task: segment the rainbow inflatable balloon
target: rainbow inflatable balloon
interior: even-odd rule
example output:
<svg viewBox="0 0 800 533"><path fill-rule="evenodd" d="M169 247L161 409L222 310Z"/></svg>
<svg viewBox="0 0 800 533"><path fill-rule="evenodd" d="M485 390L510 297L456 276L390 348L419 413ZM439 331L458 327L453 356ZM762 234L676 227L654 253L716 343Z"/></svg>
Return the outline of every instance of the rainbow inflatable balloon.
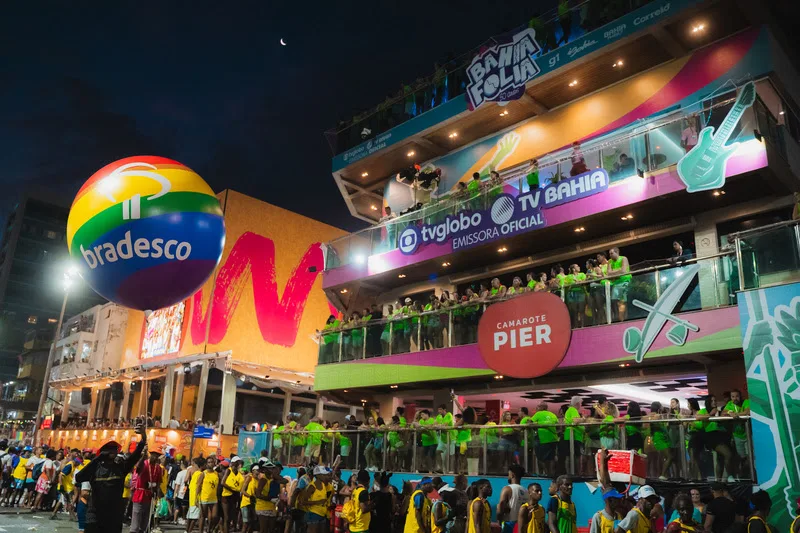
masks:
<svg viewBox="0 0 800 533"><path fill-rule="evenodd" d="M82 276L96 292L111 301L137 310L155 310L175 304L193 294L210 276L222 256L225 237L225 228L221 207L211 188L199 175L179 162L157 156L137 156L119 160L100 169L82 186L72 204L67 225L67 240L72 260L81 267Z"/></svg>

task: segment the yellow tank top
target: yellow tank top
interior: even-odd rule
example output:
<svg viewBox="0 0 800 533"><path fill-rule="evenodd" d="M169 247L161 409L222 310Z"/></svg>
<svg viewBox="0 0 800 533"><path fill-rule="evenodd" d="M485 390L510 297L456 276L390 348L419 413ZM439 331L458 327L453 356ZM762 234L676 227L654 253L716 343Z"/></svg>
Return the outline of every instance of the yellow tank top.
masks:
<svg viewBox="0 0 800 533"><path fill-rule="evenodd" d="M131 496L131 490L130 485L131 479L131 475L132 474L128 473L125 478L124 482L123 495L123 499L129 499Z"/></svg>
<svg viewBox="0 0 800 533"><path fill-rule="evenodd" d="M366 490L363 486L358 486L353 492L352 495L353 502L355 503L356 515L356 519L350 526L350 531L363 532L370 531L371 516L370 512L362 512L359 501L361 493Z"/></svg>
<svg viewBox="0 0 800 533"><path fill-rule="evenodd" d="M479 498L475 498L470 504L468 508L468 528L467 533L489 533L490 529L491 511L488 502ZM475 524L473 510L472 512L473 506L476 501L481 501L483 506L483 510L480 524Z"/></svg>
<svg viewBox="0 0 800 533"><path fill-rule="evenodd" d="M242 495L240 507L243 508L249 506L251 502L255 495L255 491L257 487L258 483L257 479L255 477L251 477L248 483L247 487Z"/></svg>
<svg viewBox="0 0 800 533"><path fill-rule="evenodd" d="M21 480L25 480L27 476L27 472L25 467L28 461L28 458L20 458L18 464L15 468L12 475L16 479Z"/></svg>
<svg viewBox="0 0 800 533"><path fill-rule="evenodd" d="M637 507L635 510L639 515L639 519L637 522L636 528L629 533L649 533L651 525L649 518L644 515Z"/></svg>
<svg viewBox="0 0 800 533"><path fill-rule="evenodd" d="M437 526L436 523L438 517L433 512L438 512L438 508L444 508L446 513L450 508L448 504L442 501L438 502L434 502L432 506L431 527L431 533L446 533L446 525L441 526Z"/></svg>
<svg viewBox="0 0 800 533"><path fill-rule="evenodd" d="M217 494L217 488L219 484L219 476L217 472L211 471L204 471L204 477L200 494L200 503L215 503L218 501Z"/></svg>
<svg viewBox="0 0 800 533"><path fill-rule="evenodd" d="M606 516L604 512L600 511L599 513L600 523L600 533L614 533L615 529L615 523L619 520L610 519Z"/></svg>
<svg viewBox="0 0 800 533"><path fill-rule="evenodd" d="M695 527L684 524L681 523L679 518L677 518L671 522L678 523L679 523L681 527L681 531L691 532L695 532L696 528Z"/></svg>
<svg viewBox="0 0 800 533"><path fill-rule="evenodd" d="M262 499L256 499L255 505L256 511L272 511L276 510L275 504L270 501ZM267 479L261 491L261 495L265 497L269 496L270 488L273 480ZM258 489L257 486L254 490L254 495Z"/></svg>
<svg viewBox="0 0 800 533"><path fill-rule="evenodd" d="M197 495L197 481L202 471L197 470L191 475L189 487L189 503L190 507L198 506Z"/></svg>
<svg viewBox="0 0 800 533"><path fill-rule="evenodd" d="M431 514L431 505L430 501L421 490L416 490L412 495L409 502L406 520L405 522L404 533L426 533L421 529L419 528L416 517L416 509L414 505L414 499L418 494L422 495L423 501L422 516L426 526L429 526Z"/></svg>
<svg viewBox="0 0 800 533"><path fill-rule="evenodd" d="M325 517L328 516L328 510L332 493L332 487L327 484L323 484L322 490L317 487L316 482L312 482L306 490L310 490L310 494L307 498L307 501L322 500L326 501L310 504L308 506L306 511L317 515Z"/></svg>
<svg viewBox="0 0 800 533"><path fill-rule="evenodd" d="M796 531L800 531L800 516L799 516L794 519L790 528L790 533L795 533Z"/></svg>
<svg viewBox="0 0 800 533"><path fill-rule="evenodd" d="M75 468L74 463L70 463L71 467L69 473L70 474L63 474L63 470L62 468L61 482L61 486L63 491L70 493L74 490L74 483L73 479Z"/></svg>
<svg viewBox="0 0 800 533"><path fill-rule="evenodd" d="M240 492L244 479L244 477L241 471L235 474L232 469L227 478L225 486L223 486L222 496L227 497L231 496L235 493L227 488L229 486L234 488L236 493Z"/></svg>
<svg viewBox="0 0 800 533"><path fill-rule="evenodd" d="M545 533L547 530L545 524L545 510L543 506L537 504L536 508L533 510L531 519L530 523L528 527L528 533Z"/></svg>

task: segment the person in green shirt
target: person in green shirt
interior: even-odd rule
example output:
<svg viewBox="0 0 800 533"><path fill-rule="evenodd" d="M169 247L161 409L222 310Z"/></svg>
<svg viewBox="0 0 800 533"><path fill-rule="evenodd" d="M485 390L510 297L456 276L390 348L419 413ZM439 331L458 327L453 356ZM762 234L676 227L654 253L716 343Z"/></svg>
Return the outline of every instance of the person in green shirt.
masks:
<svg viewBox="0 0 800 533"><path fill-rule="evenodd" d="M548 406L546 402L542 402L537 406L537 410L530 421L537 427L538 442L535 448L536 457L543 464L545 476L555 476L556 454L559 438L557 431L558 417L553 413L548 410Z"/></svg>
<svg viewBox="0 0 800 533"><path fill-rule="evenodd" d="M445 463L445 455L454 455L455 445L455 439L456 433L446 429L443 431L437 431L437 455L436 453L437 463L436 468L438 472L443 472ZM453 415L447 409L446 404L440 404L437 410L437 415L435 419L435 425L439 428L448 428L452 427L454 422Z"/></svg>
<svg viewBox="0 0 800 533"><path fill-rule="evenodd" d="M502 298L506 295L507 289L505 286L501 284L499 278L493 278L491 282L490 298Z"/></svg>
<svg viewBox="0 0 800 533"><path fill-rule="evenodd" d="M686 422L688 435L687 446L690 462L690 478L694 480L701 479L700 461L704 452L704 423L701 419L696 421ZM699 408L699 401L695 398L688 398L687 403L692 418L699 418L707 415L707 410Z"/></svg>
<svg viewBox="0 0 800 533"><path fill-rule="evenodd" d="M564 438L560 441L558 453L559 461L559 471L563 472L567 471L565 467L570 456L570 437L572 437L573 443L573 458L575 465L585 473L586 471L580 461L583 455L583 449L585 438L585 427L580 425L584 420L579 410L582 403L582 398L576 395L571 398L569 406L564 414L564 422L566 426L564 430Z"/></svg>
<svg viewBox="0 0 800 533"><path fill-rule="evenodd" d="M380 337L382 352L380 355L390 355L390 350L391 338L390 331L394 325L390 322L393 318L394 314L394 307L390 303L387 307L387 312L385 316L387 320L384 325Z"/></svg>
<svg viewBox="0 0 800 533"><path fill-rule="evenodd" d="M490 188L488 195L488 205L492 205L495 199L502 193L503 189L503 183L499 173L493 169L490 173Z"/></svg>
<svg viewBox="0 0 800 533"><path fill-rule="evenodd" d="M481 178L479 172L474 172L471 179L467 185L467 189L470 200L470 209L474 211L480 209L481 200L480 196L481 188Z"/></svg>
<svg viewBox="0 0 800 533"><path fill-rule="evenodd" d="M619 248L615 247L609 250L609 256L607 274L611 278L610 281L612 285L611 289L612 311L613 319L617 321L625 321L627 318L627 308L628 288L632 277L630 274L630 266L627 258L620 255Z"/></svg>
<svg viewBox="0 0 800 533"><path fill-rule="evenodd" d="M510 296L515 295L519 295L525 292L525 290L522 286L522 279L518 276L514 276L512 283L512 287L507 289L506 294Z"/></svg>
<svg viewBox="0 0 800 533"><path fill-rule="evenodd" d="M316 464L319 462L321 450L321 446L323 435L325 428L320 422L319 418L312 418L310 422L305 427L305 431L307 431L306 438L305 454L306 462L310 461Z"/></svg>
<svg viewBox="0 0 800 533"><path fill-rule="evenodd" d="M539 164L537 159L533 159L530 164L526 171L526 180L528 187L529 192L539 188Z"/></svg>
<svg viewBox="0 0 800 533"><path fill-rule="evenodd" d="M709 420L704 425L704 429L705 433L704 437L706 449L710 451L717 451L718 457L722 457L725 461L717 460L715 463L715 475L717 480L722 480L724 468L728 473L728 482L734 482L733 469L734 465L733 460L733 453L729 447L730 439L730 435L722 424L716 421ZM708 417L716 417L721 416L722 410L717 405L715 395L708 395L705 400L705 409Z"/></svg>
<svg viewBox="0 0 800 533"><path fill-rule="evenodd" d="M740 416L749 416L750 412L750 399L743 399L741 391L734 388L731 392L731 400L727 403L723 409L723 415L732 417L736 420L734 424L733 435L733 440L736 452L740 462L739 467L741 472L749 472L749 462L750 458L748 438L745 421L737 420Z"/></svg>
<svg viewBox="0 0 800 533"><path fill-rule="evenodd" d="M661 458L661 469L659 479L663 480L667 480L667 474L674 460L674 455L671 446L671 441L668 432L667 424L663 422L650 422L649 427L654 449ZM651 404L650 413L647 419L655 421L664 419L663 407L661 403L656 401Z"/></svg>
<svg viewBox="0 0 800 533"><path fill-rule="evenodd" d="M431 472L435 463L437 443L435 432L430 429L436 423L435 419L430 416L430 411L425 409L420 412L420 418L417 424L421 431L420 440L422 447L422 453L417 455L420 457L420 471L425 472Z"/></svg>
<svg viewBox="0 0 800 533"><path fill-rule="evenodd" d="M329 315L329 316L323 329L322 338L322 355L320 363L323 364L330 363L338 361L338 350L339 332L330 332L340 327L341 323L334 315ZM325 333L327 331L330 333Z"/></svg>
<svg viewBox="0 0 800 533"><path fill-rule="evenodd" d="M569 274L564 277L562 284L566 291L566 300L570 315L573 329L583 327L586 307L586 285L580 284L586 280L586 274L582 273L578 264L572 264L569 268Z"/></svg>

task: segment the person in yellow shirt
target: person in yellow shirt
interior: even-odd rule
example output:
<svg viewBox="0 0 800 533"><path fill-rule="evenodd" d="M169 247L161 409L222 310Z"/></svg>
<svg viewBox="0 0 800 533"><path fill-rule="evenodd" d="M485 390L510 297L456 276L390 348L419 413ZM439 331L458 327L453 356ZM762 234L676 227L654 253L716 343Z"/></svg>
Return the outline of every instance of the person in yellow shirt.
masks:
<svg viewBox="0 0 800 533"><path fill-rule="evenodd" d="M468 526L467 533L491 533L491 510L487 500L492 494L492 488L490 482L486 479L480 479L475 483L477 490L477 496L470 504L468 510Z"/></svg>
<svg viewBox="0 0 800 533"><path fill-rule="evenodd" d="M221 481L222 487L222 500L223 522L222 529L223 533L227 533L231 522L235 522L237 517L239 506L238 496L241 492L244 481L244 476L240 470L243 461L239 456L235 456L230 460L231 466L225 473Z"/></svg>
<svg viewBox="0 0 800 533"><path fill-rule="evenodd" d="M328 467L322 466L315 466L313 473L313 480L302 492L299 497L299 504L306 509L305 519L308 533L327 533L329 522L329 512L333 491L331 483L332 476L332 472Z"/></svg>
<svg viewBox="0 0 800 533"><path fill-rule="evenodd" d="M199 529L199 533L204 533L204 527L207 520L209 524L209 531L213 530L218 520L218 507L217 488L219 485L219 475L215 469L217 462L216 457L212 456L207 457L205 470L201 473L197 481L197 490L199 497L200 516Z"/></svg>
<svg viewBox="0 0 800 533"><path fill-rule="evenodd" d="M9 505L13 506L19 504L22 498L28 473L27 468L27 464L32 452L32 448L28 446L23 449L20 455L17 463L12 470L12 475L13 481L12 487L15 492L13 496L10 499Z"/></svg>
<svg viewBox="0 0 800 533"><path fill-rule="evenodd" d="M427 495L431 493L434 489L431 477L424 477L419 482L409 501L408 509L404 529L404 533L428 533L431 529L430 523L431 517L431 502Z"/></svg>
<svg viewBox="0 0 800 533"><path fill-rule="evenodd" d="M241 495L240 508L242 516L243 529L243 533L247 533L260 530L255 514L255 492L259 482L259 465L254 465L250 468L250 472L244 477L240 494ZM251 526L255 525L255 529Z"/></svg>
<svg viewBox="0 0 800 533"><path fill-rule="evenodd" d="M60 498L58 498L50 519L57 519L62 503L73 519L76 519L72 503L72 496L75 487L74 480L75 469L77 464L77 458L80 451L76 449L72 449L69 456L63 466L57 474L58 478L59 490Z"/></svg>
<svg viewBox="0 0 800 533"><path fill-rule="evenodd" d="M186 476L189 479L188 483L189 495L189 507L186 514L187 526L187 532L191 533L195 524L200 519L199 486L198 481L203 472L205 461L202 457L198 457L193 460L193 464L188 470Z"/></svg>
<svg viewBox="0 0 800 533"><path fill-rule="evenodd" d="M638 500L636 507L631 510L622 521L617 524L614 529L614 533L649 533L651 530L651 524L650 517L654 506L660 502L660 499L652 487L647 484L639 488L637 495Z"/></svg>
<svg viewBox="0 0 800 533"><path fill-rule="evenodd" d="M528 485L528 502L522 504L519 511L517 523L519 533L545 533L545 513L544 509L539 503L542 497L542 486L538 483L532 483Z"/></svg>
<svg viewBox="0 0 800 533"><path fill-rule="evenodd" d="M281 485L286 483L285 478L281 477L280 473L282 469L282 465L268 460L261 460L260 465L258 483L255 489L255 513L258 518L258 523L261 531L270 531L274 530L277 519L277 503L279 502L281 491Z"/></svg>

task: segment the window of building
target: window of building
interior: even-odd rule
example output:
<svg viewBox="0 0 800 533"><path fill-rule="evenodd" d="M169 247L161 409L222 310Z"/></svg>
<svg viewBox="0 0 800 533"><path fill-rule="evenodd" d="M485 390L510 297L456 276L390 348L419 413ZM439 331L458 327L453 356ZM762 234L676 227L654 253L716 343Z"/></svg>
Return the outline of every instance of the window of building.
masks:
<svg viewBox="0 0 800 533"><path fill-rule="evenodd" d="M33 325L37 324L38 320L38 317L36 316L30 315L27 320L28 324L33 324Z"/></svg>
<svg viewBox="0 0 800 533"><path fill-rule="evenodd" d="M92 350L92 342L83 342L80 359L81 362L86 362L89 360Z"/></svg>
<svg viewBox="0 0 800 533"><path fill-rule="evenodd" d="M57 323L57 319L55 318L49 318L48 321L48 323L53 324Z"/></svg>
<svg viewBox="0 0 800 533"><path fill-rule="evenodd" d="M49 239L55 240L57 238L57 234L56 232L51 230L47 230L46 233L46 237Z"/></svg>

